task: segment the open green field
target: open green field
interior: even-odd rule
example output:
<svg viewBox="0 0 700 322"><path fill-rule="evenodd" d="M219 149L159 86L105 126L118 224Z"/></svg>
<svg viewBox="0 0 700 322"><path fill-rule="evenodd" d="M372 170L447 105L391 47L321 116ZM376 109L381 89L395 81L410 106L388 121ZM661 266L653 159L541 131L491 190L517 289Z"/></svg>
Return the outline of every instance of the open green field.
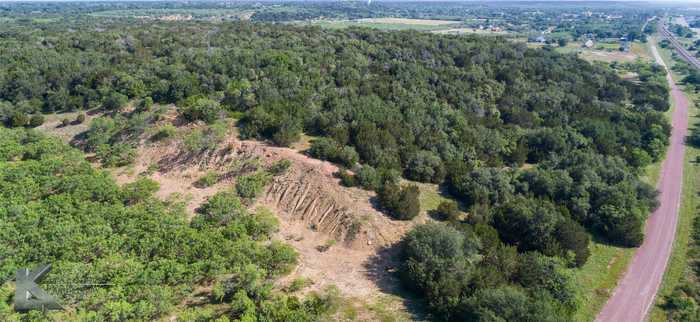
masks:
<svg viewBox="0 0 700 322"><path fill-rule="evenodd" d="M461 25L461 21L441 20L407 19L390 18L378 18L374 19L340 20L318 20L308 23L314 26L319 26L323 28L338 29L353 27L364 27L385 30L414 30L429 31L453 29L457 28Z"/></svg>

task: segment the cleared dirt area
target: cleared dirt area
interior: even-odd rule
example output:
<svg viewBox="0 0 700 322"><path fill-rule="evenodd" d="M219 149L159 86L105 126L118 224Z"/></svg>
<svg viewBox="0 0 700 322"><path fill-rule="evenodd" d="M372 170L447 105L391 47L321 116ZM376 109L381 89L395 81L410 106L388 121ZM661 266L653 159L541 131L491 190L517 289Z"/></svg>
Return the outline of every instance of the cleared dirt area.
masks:
<svg viewBox="0 0 700 322"><path fill-rule="evenodd" d="M360 189L343 187L333 175L339 169L331 163L311 158L295 149L271 146L263 142L239 139L233 129L216 150L195 154L187 153L178 137L200 125L185 125L178 128L179 136L160 142L150 142L145 134L138 149L137 159L131 166L111 170L120 184L131 182L144 175L160 183L159 198L183 201L190 216L211 196L220 191L233 189L237 177L267 166L278 160L286 159L291 161L291 166L285 173L274 178L263 194L249 208L264 207L276 212L281 223L277 238L293 246L299 252L299 264L295 271L278 282L281 288L299 277L312 282L303 292L320 290L332 285L337 287L345 297L369 301L400 292L394 273L397 264L393 262L397 242L414 224L429 220L425 214L410 222L392 220L374 208L374 193ZM47 122L42 129L52 134L57 134L68 142L88 127L84 124L66 127L57 126L58 121ZM196 186L196 181L210 171L215 171L222 178L215 184L205 188ZM166 118L165 122L172 122L172 118Z"/></svg>
<svg viewBox="0 0 700 322"><path fill-rule="evenodd" d="M358 19L357 22L370 23L398 24L417 25L432 26L436 26L454 24L460 23L460 21L440 20L418 19L396 18L368 18L364 19Z"/></svg>

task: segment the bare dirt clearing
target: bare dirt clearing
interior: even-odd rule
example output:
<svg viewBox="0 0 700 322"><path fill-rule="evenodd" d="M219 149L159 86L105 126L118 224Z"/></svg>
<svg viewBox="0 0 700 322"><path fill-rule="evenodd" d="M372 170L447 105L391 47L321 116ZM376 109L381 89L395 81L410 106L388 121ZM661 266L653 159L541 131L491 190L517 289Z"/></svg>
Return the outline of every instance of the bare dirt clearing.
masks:
<svg viewBox="0 0 700 322"><path fill-rule="evenodd" d="M265 191L250 208L262 206L277 212L280 223L278 238L293 246L299 253L299 264L295 271L278 282L280 288L300 277L313 282L304 292L319 290L331 285L337 286L344 296L367 302L373 299L390 297L400 291L398 282L393 273L397 264L393 262L397 242L414 224L429 220L425 213L410 222L393 220L376 210L372 204L375 193L356 188L342 187L334 174L338 169L331 163L311 158L294 149L271 146L263 142L238 139L234 129L216 150L194 154L186 152L178 137L159 142L150 142L144 134L138 149L137 157L133 165L112 170L119 184L135 181L140 176L146 176L161 184L157 197L184 201L189 214L193 216L197 208L211 196L220 191L233 188L237 177L253 171L257 167L264 167L284 158L292 162L286 173L274 178ZM41 129L59 135L67 141L86 129L87 125L74 126L70 129L62 129L51 122ZM209 171L216 171L222 178L214 185L204 188L195 186L196 181ZM178 128L178 132L186 132L197 126L187 125ZM392 305L403 306L397 299Z"/></svg>

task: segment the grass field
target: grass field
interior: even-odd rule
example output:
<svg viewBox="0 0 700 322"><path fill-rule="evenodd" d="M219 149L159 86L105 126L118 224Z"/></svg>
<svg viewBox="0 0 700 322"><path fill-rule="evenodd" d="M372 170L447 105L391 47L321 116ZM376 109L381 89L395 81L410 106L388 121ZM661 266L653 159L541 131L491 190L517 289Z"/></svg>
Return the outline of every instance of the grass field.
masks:
<svg viewBox="0 0 700 322"><path fill-rule="evenodd" d="M406 19L400 18L373 18L371 19L343 20L318 20L310 22L311 25L319 26L324 28L337 29L352 27L364 27L385 30L411 30L430 31L454 29L460 25L461 21L443 20Z"/></svg>
<svg viewBox="0 0 700 322"><path fill-rule="evenodd" d="M362 23L370 23L393 24L420 25L429 26L452 25L461 23L459 21L445 20L416 19L396 18L368 18L366 19L358 19L357 22Z"/></svg>
<svg viewBox="0 0 700 322"><path fill-rule="evenodd" d="M634 43L630 52L623 52L619 51L619 44L610 44L600 47L598 43L594 49L586 48L582 47L582 42L570 42L564 47L555 47L558 52L565 53L575 53L579 55L579 57L588 61L600 61L609 63L614 61L621 62L630 62L640 58L651 59L650 55L642 49L645 45L644 44ZM542 46L537 44L533 44L533 47ZM609 48L615 45L614 50Z"/></svg>

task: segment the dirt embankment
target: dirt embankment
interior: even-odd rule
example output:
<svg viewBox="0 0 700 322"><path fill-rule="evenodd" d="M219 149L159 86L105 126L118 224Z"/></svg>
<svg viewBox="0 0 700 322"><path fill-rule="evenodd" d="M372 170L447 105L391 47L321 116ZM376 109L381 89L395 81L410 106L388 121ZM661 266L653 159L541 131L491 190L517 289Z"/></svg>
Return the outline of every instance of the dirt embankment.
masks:
<svg viewBox="0 0 700 322"><path fill-rule="evenodd" d="M391 256L379 256L378 253L391 248L413 224L409 222L394 221L375 209L372 204L374 193L355 188L342 187L333 175L338 169L331 163L311 158L292 149L269 146L263 142L239 140L230 136L217 151L193 156L183 152L177 143L141 146L134 174L118 176L122 182L133 180L137 174L147 170L149 165L158 164L158 170L149 176L161 184L159 196L166 199L176 193L187 199L187 207L192 213L210 196L221 190L229 189L234 185L236 177L246 173L245 169L231 172L231 164L254 164L265 166L282 159L291 160L291 167L282 175L275 177L251 208L262 206L277 212L280 223L278 237L293 246L300 254L300 262L295 272L280 280L281 285L299 277L310 279L314 283L308 290L318 290L330 285L335 285L346 295L356 297L366 297L380 294L386 286L394 284L388 270L396 264L391 262ZM206 188L195 188L195 182L207 171L212 170L222 173L224 178L213 186Z"/></svg>
<svg viewBox="0 0 700 322"><path fill-rule="evenodd" d="M201 153L186 153L180 139L172 139L162 142L150 142L145 134L138 148L137 158L132 166L113 170L119 184L135 181L140 176L147 176L161 184L157 196L164 199L173 198L184 201L189 214L193 217L197 208L211 196L220 191L233 188L237 177L282 159L291 160L291 167L283 174L275 177L250 209L262 206L277 212L280 222L278 237L294 247L299 253L299 264L294 272L280 281L280 286L300 277L308 279L314 283L304 291L319 290L334 284L347 296L367 300L386 293L394 293L398 284L389 273L396 264L392 262L393 246L414 223L391 220L373 207L374 193L356 188L342 187L333 175L338 169L331 163L311 158L293 149L276 147L258 141L240 140L232 133L215 150ZM217 183L209 187L197 187L196 181L209 171L215 171L222 177ZM69 141L68 133L72 133L71 128L57 126L58 122L52 122L41 129L59 135ZM179 126L178 132L185 133L194 126ZM83 124L79 127L84 131L87 126Z"/></svg>

